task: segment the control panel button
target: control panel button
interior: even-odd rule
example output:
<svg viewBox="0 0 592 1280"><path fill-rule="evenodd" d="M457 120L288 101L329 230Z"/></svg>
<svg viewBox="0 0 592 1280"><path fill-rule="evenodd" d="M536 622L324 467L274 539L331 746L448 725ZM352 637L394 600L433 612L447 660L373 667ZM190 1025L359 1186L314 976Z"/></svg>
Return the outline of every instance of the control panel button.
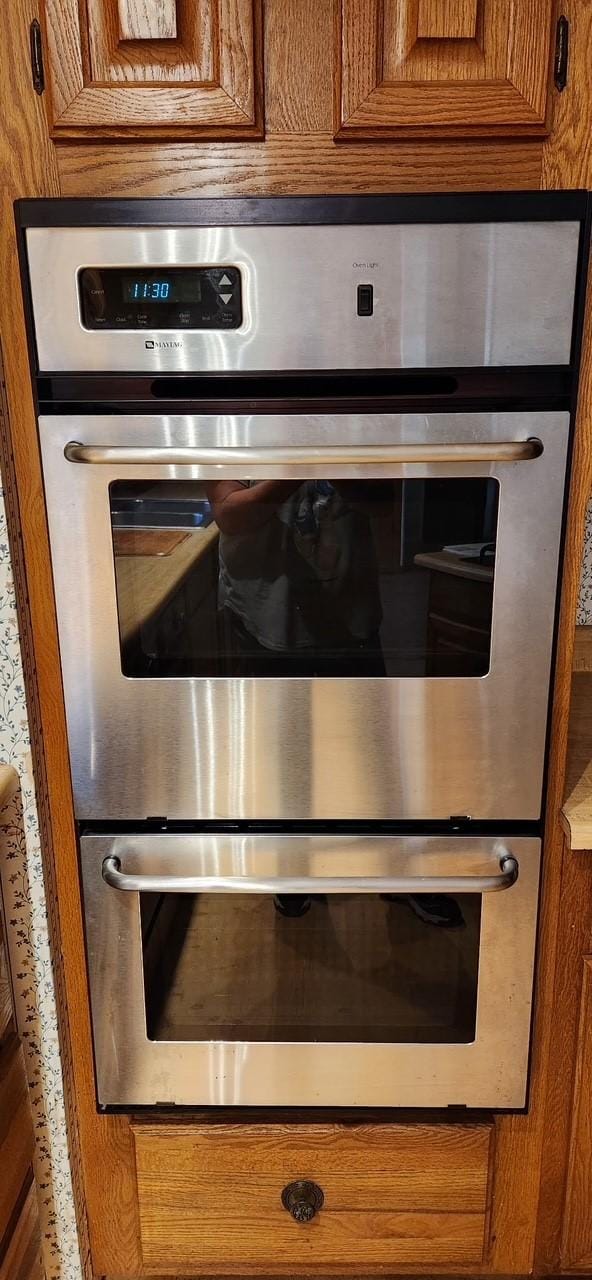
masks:
<svg viewBox="0 0 592 1280"><path fill-rule="evenodd" d="M357 314L360 316L371 316L373 313L373 285L369 284L359 284L357 288Z"/></svg>

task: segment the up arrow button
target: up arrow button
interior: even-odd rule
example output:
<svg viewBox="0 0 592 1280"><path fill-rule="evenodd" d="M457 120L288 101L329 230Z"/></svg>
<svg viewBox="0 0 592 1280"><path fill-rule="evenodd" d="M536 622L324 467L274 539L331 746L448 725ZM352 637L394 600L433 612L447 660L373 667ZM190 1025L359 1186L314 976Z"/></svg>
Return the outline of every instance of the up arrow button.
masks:
<svg viewBox="0 0 592 1280"><path fill-rule="evenodd" d="M232 283L229 277L225 273L219 281L219 287L230 286Z"/></svg>

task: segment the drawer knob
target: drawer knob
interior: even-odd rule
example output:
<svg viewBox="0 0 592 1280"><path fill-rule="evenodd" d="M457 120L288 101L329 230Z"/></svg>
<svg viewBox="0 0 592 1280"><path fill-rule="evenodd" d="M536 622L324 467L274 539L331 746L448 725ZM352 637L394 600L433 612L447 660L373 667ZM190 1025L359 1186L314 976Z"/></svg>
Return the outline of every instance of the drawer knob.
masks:
<svg viewBox="0 0 592 1280"><path fill-rule="evenodd" d="M322 1190L315 1182L304 1180L300 1180L289 1183L284 1189L281 1197L283 1206L292 1216L296 1221L304 1223L311 1221L322 1207L324 1202L324 1195Z"/></svg>

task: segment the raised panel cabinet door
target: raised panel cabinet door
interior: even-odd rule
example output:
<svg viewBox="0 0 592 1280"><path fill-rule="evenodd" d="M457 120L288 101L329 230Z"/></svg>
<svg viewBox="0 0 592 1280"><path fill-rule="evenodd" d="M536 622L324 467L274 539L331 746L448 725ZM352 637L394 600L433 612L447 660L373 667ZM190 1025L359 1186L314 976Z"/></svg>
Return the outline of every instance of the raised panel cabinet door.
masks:
<svg viewBox="0 0 592 1280"><path fill-rule="evenodd" d="M592 1275L592 1061L592 954L583 957L583 973L570 1140L561 1245L561 1269L573 1269Z"/></svg>
<svg viewBox="0 0 592 1280"><path fill-rule="evenodd" d="M48 103L50 128L53 138L237 138L262 136L261 0L41 0L48 64Z"/></svg>
<svg viewBox="0 0 592 1280"><path fill-rule="evenodd" d="M336 138L518 136L541 135L547 133L554 8L553 0L341 0L341 11Z"/></svg>

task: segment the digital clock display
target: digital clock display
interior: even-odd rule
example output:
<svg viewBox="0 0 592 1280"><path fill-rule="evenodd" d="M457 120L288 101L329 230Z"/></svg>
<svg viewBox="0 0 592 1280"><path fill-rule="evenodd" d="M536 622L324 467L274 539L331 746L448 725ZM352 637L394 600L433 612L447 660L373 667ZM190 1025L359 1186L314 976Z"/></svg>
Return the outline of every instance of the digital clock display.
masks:
<svg viewBox="0 0 592 1280"><path fill-rule="evenodd" d="M174 276L123 276L122 283L123 299L124 303L163 302L173 303L178 302L188 303L201 301L201 287L199 278L194 275L189 276L181 275Z"/></svg>
<svg viewBox="0 0 592 1280"><path fill-rule="evenodd" d="M117 267L85 267L80 270L78 279L82 322L85 328L98 331L102 329L121 330L227 330L239 328L242 322L242 294L240 269L234 265L189 266L143 265L137 267L132 265Z"/></svg>

